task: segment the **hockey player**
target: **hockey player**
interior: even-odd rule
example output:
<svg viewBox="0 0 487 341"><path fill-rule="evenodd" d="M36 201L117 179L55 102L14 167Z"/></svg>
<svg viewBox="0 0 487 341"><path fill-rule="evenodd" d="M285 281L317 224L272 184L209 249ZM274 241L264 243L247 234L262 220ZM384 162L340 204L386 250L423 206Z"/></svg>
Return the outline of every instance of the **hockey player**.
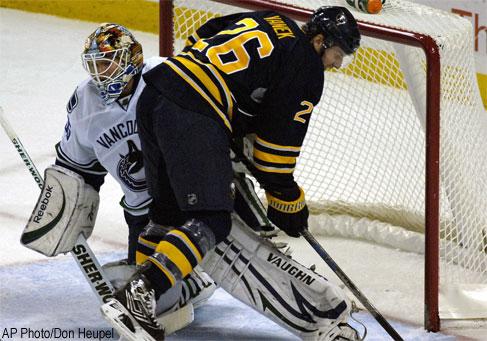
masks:
<svg viewBox="0 0 487 341"><path fill-rule="evenodd" d="M108 172L118 182L124 194L120 202L129 231L127 260L105 265L104 268L111 280L123 281L127 272L135 271L135 260L135 252L138 235L148 223L148 208L152 200L148 192L146 181L135 113L136 105L145 83L141 75L162 62L164 58L154 57L144 61L141 45L125 27L110 22L101 25L87 38L81 58L84 69L89 73L90 77L79 84L67 104L67 121L61 141L56 146L57 158L55 164L81 175L85 183L93 188L98 192L104 181L104 177ZM166 300L157 312L162 312L167 309L176 309L194 299L198 302L210 296L216 287L214 283L206 274L196 271L190 275L189 281L181 284L186 289L183 297L176 291L171 299L174 307Z"/></svg>
<svg viewBox="0 0 487 341"><path fill-rule="evenodd" d="M342 66L344 58L351 56L359 47L360 35L354 18L347 9L340 7L322 7L316 11L302 30L289 18L271 11L235 14L210 20L188 38L188 44L182 53L165 61L142 76L147 84L137 105L137 118L148 184L154 201L150 209L150 217L154 224L140 235L136 261L143 265L124 289L116 293L116 299L104 305L102 311L108 319L125 337L162 340L165 328L154 320L154 300L184 278L198 263L224 288L236 297L303 338L325 340L356 339L356 332L346 323L350 305L341 290L320 276L280 253L267 242L250 231L239 218L234 217L232 226L233 199L231 149L240 154L239 141L250 134L254 137L252 161L247 163L253 175L265 190L268 203L267 216L276 225L292 237L298 237L307 226L308 212L303 189L295 182L293 174L313 108L319 102L323 89L325 69Z"/></svg>

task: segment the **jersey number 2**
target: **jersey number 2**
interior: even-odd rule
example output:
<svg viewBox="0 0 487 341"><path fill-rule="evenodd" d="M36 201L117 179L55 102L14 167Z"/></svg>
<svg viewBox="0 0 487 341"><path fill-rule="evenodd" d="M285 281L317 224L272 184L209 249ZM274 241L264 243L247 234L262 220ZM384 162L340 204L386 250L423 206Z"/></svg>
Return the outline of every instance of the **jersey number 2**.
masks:
<svg viewBox="0 0 487 341"><path fill-rule="evenodd" d="M303 115L310 114L313 110L314 107L312 103L308 101L302 101L300 104L307 107L305 109L297 112L294 117L294 120L302 123L306 123L306 119L302 118Z"/></svg>

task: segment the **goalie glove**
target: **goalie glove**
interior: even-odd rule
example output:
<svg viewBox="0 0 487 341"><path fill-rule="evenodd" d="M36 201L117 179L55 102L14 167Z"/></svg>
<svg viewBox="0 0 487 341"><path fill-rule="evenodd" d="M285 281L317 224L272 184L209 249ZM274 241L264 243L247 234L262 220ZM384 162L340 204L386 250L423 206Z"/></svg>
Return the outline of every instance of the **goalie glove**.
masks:
<svg viewBox="0 0 487 341"><path fill-rule="evenodd" d="M305 200L304 191L299 187L297 186L291 190L288 190L279 192L275 191L274 192L266 191L266 196L268 203L267 215L269 219L288 235L292 237L299 237L302 231L303 231L307 228L308 224L307 224L309 213Z"/></svg>

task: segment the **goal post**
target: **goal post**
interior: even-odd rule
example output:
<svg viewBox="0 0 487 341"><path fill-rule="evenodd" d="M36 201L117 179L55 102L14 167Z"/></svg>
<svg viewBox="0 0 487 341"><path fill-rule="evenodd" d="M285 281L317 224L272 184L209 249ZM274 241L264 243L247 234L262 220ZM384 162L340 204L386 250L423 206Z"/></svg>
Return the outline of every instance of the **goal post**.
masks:
<svg viewBox="0 0 487 341"><path fill-rule="evenodd" d="M403 0L387 0L381 13L372 16L348 7L357 19L363 40L353 63L343 70L326 72L323 98L315 109L296 171L297 180L304 187L312 216L310 229L314 232L364 238L407 250L418 249L425 254L424 323L428 331L440 330L440 319L461 318L487 318L487 302L473 299L471 293L487 293L487 115L481 104L479 91L475 82L472 29L469 22L457 16ZM168 56L181 50L185 40L194 30L212 17L248 10L271 9L282 13L303 24L315 8L325 5L347 6L345 0L282 0L276 1L254 0L173 0L160 0L160 55ZM424 246L418 247L417 240L421 240ZM340 226L334 231L332 225Z"/></svg>

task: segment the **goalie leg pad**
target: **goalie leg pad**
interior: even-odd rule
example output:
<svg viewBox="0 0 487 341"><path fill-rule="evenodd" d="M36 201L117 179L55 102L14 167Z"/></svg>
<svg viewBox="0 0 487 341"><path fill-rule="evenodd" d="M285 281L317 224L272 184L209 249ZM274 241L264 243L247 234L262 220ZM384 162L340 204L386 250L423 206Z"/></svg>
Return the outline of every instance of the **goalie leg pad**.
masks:
<svg viewBox="0 0 487 341"><path fill-rule="evenodd" d="M91 235L95 222L99 204L99 195L90 185L86 184L80 175L63 167L52 165L45 170L45 182L37 203L21 237L21 243L26 246L47 256L53 256L71 251L75 244L78 237L82 232L86 239Z"/></svg>
<svg viewBox="0 0 487 341"><path fill-rule="evenodd" d="M258 236L235 215L230 237L217 245L214 250L208 253L201 265L218 284L233 296L305 340L321 340L326 339L325 335L339 323L347 320L351 306L343 291L337 286L327 280L323 277L283 254L268 241Z"/></svg>

